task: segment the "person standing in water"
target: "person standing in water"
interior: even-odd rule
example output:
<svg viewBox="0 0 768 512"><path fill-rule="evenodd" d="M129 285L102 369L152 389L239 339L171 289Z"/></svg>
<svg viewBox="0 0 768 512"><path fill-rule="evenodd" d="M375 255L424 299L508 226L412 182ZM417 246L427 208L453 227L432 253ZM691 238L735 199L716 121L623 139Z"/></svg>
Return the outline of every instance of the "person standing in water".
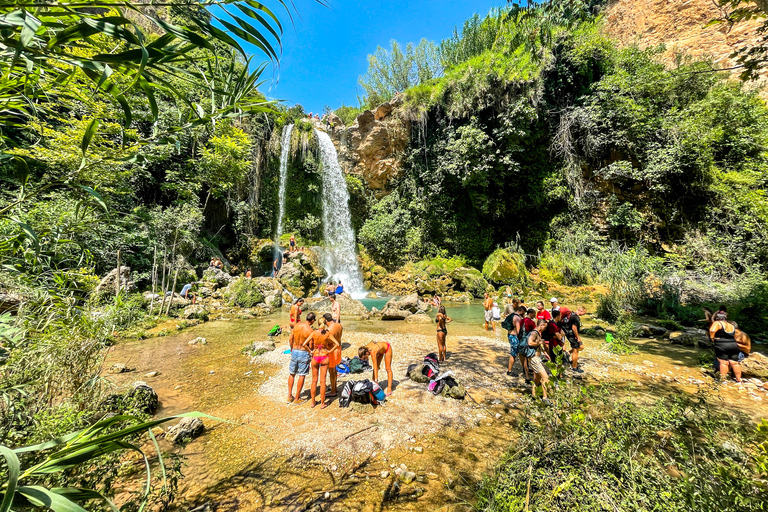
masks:
<svg viewBox="0 0 768 512"><path fill-rule="evenodd" d="M301 403L300 396L304 385L305 377L309 374L310 366L310 353L304 346L305 341L312 336L314 331L313 326L315 319L315 314L311 311L307 316L305 322L297 325L293 331L291 346L291 357L289 367L289 376L288 380L289 392L287 402L297 404ZM298 374L297 391L294 399L293 388L294 380Z"/></svg>
<svg viewBox="0 0 768 512"><path fill-rule="evenodd" d="M382 360L384 360L387 377L387 388L386 395L389 396L392 394L392 386L393 378L392 363L393 351L391 345L387 342L373 342L359 348L358 355L361 360L368 360L370 357L373 370L373 379L378 384L378 371Z"/></svg>
<svg viewBox="0 0 768 512"><path fill-rule="evenodd" d="M337 379L338 375L337 366L341 363L342 353L342 342L343 328L340 323L334 321L332 315L326 312L323 316L327 324L329 333L335 338L339 345L340 346L330 352L329 371L331 386L331 393L328 397L333 397L337 396Z"/></svg>
<svg viewBox="0 0 768 512"><path fill-rule="evenodd" d="M306 339L302 345L305 348L311 348L312 352L312 359L311 363L312 373L312 382L310 392L313 409L318 403L316 399L318 382L320 389L320 397L321 409L326 408L330 403L326 401L326 378L330 361L330 353L340 345L335 338L329 331L324 317L321 317L318 323L318 330L316 330Z"/></svg>
<svg viewBox="0 0 768 512"><path fill-rule="evenodd" d="M446 340L447 334L447 323L449 323L453 320L447 316L445 306L440 305L436 316L437 330L436 337L437 335L438 355L438 361L442 362L446 360L447 356Z"/></svg>
<svg viewBox="0 0 768 512"><path fill-rule="evenodd" d="M492 326L494 334L496 331L495 327L495 323L493 320L493 310L492 312L493 304L493 300L486 291L484 294L484 300L483 305L485 310L484 314L485 322L485 330L488 331L489 324Z"/></svg>
<svg viewBox="0 0 768 512"><path fill-rule="evenodd" d="M331 314L333 318L334 322L340 323L340 305L337 300L335 292L329 295L332 304L331 307Z"/></svg>

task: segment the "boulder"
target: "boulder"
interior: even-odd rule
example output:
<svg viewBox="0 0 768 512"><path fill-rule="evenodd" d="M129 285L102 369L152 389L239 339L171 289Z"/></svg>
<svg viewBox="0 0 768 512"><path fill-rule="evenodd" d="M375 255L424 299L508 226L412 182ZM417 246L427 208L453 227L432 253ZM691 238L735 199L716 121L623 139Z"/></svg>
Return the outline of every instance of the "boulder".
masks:
<svg viewBox="0 0 768 512"><path fill-rule="evenodd" d="M385 307L381 312L381 320L404 320L409 317L413 315L409 310L396 309L391 307Z"/></svg>
<svg viewBox="0 0 768 512"><path fill-rule="evenodd" d="M110 366L109 371L111 373L115 374L126 373L131 372L135 370L134 368L129 368L126 364L120 363L115 363Z"/></svg>
<svg viewBox="0 0 768 512"><path fill-rule="evenodd" d="M400 298L399 300L394 298L387 302L384 309L392 308L394 309L407 310L412 314L419 313L421 301L417 294L414 293Z"/></svg>
<svg viewBox="0 0 768 512"><path fill-rule="evenodd" d="M669 333L669 339L670 343L675 344L694 347L700 342L698 341L703 341L702 336L696 333L677 331Z"/></svg>
<svg viewBox="0 0 768 512"><path fill-rule="evenodd" d="M481 272L473 268L465 267L460 267L453 270L450 274L450 276L456 284L455 287L456 290L470 293L474 297L481 298L488 288L489 284L483 276Z"/></svg>
<svg viewBox="0 0 768 512"><path fill-rule="evenodd" d="M116 268L110 271L100 282L96 287L93 292L95 296L115 294L118 280L119 279L120 287L122 291L132 292L136 290L136 287L134 283L131 279L131 271L130 267L121 265L119 271L119 278L118 277L118 269Z"/></svg>
<svg viewBox="0 0 768 512"><path fill-rule="evenodd" d="M634 332L633 334L635 337L648 338L665 337L668 333L668 329L656 325L650 324L642 324L634 323Z"/></svg>
<svg viewBox="0 0 768 512"><path fill-rule="evenodd" d="M279 309L283 304L283 295L284 289L279 280L275 278L267 277L259 277L253 279L264 296L264 302L270 309Z"/></svg>
<svg viewBox="0 0 768 512"><path fill-rule="evenodd" d="M333 131L334 130L344 128L344 123L340 117L333 112L328 115L328 122Z"/></svg>
<svg viewBox="0 0 768 512"><path fill-rule="evenodd" d="M306 252L295 252L290 255L276 276L282 286L292 294L297 297L308 297L314 294L319 288L320 283L327 275L325 271L320 265L318 257L314 251Z"/></svg>
<svg viewBox="0 0 768 512"><path fill-rule="evenodd" d="M144 413L152 415L156 412L159 402L158 396L154 389L147 385L146 382L140 381L135 382L132 390L128 393L127 397L130 401L134 409L138 410Z"/></svg>
<svg viewBox="0 0 768 512"><path fill-rule="evenodd" d="M188 345L207 345L207 339L203 337L198 337L188 342Z"/></svg>
<svg viewBox="0 0 768 512"><path fill-rule="evenodd" d="M482 274L489 282L497 286L502 285L508 285L519 287L527 286L531 280L525 265L525 256L519 253L513 252L507 249L497 249L487 258L483 265Z"/></svg>
<svg viewBox="0 0 768 512"><path fill-rule="evenodd" d="M232 281L226 288L223 293L225 299L230 306L237 306L243 308L251 308L265 301L265 296L260 287L258 279L248 279L243 276Z"/></svg>
<svg viewBox="0 0 768 512"><path fill-rule="evenodd" d="M150 291L146 291L142 293L143 300L148 303L153 302L162 301L162 295L158 293L154 293L154 294Z"/></svg>
<svg viewBox="0 0 768 512"><path fill-rule="evenodd" d="M249 353L253 356L257 356L261 354L275 350L276 345L274 341L269 340L265 341L254 341L252 344L245 348L245 351Z"/></svg>
<svg viewBox="0 0 768 512"><path fill-rule="evenodd" d="M225 287L231 283L234 278L229 274L220 269L214 267L210 267L204 271L202 281L207 284L205 286L213 290Z"/></svg>
<svg viewBox="0 0 768 512"><path fill-rule="evenodd" d="M205 429L203 422L200 418L192 417L185 417L177 424L167 429L166 439L173 444L181 444L191 440L201 435Z"/></svg>
<svg viewBox="0 0 768 512"><path fill-rule="evenodd" d="M418 324L416 323L427 324L432 322L431 317L426 314L422 313L417 314L411 315L406 318L405 317L405 321L410 324Z"/></svg>
<svg viewBox="0 0 768 512"><path fill-rule="evenodd" d="M752 352L741 364L743 378L756 378L763 381L768 380L768 357L761 353L757 352Z"/></svg>
<svg viewBox="0 0 768 512"><path fill-rule="evenodd" d="M197 319L207 321L209 317L209 312L207 308L203 305L199 304L195 304L186 307L182 313L181 318L186 319Z"/></svg>
<svg viewBox="0 0 768 512"><path fill-rule="evenodd" d="M340 306L342 315L364 315L368 314L367 308L358 300L353 299L349 294L345 293L336 297L336 299ZM327 297L322 298L315 298L307 299L305 303L305 310L312 311L318 314L331 313L331 300Z"/></svg>

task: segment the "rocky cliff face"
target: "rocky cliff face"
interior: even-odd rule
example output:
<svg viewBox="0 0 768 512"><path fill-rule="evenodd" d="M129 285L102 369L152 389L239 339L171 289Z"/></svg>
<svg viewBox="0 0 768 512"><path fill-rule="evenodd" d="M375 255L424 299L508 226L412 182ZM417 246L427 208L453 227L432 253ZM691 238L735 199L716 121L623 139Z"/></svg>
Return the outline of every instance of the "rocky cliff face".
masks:
<svg viewBox="0 0 768 512"><path fill-rule="evenodd" d="M398 107L404 102L401 94L380 105L374 110L367 110L360 114L351 126L332 130L331 134L337 149L340 164L344 172L358 174L363 178L369 188L378 196L386 194L391 180L400 176L402 171L401 157L408 144L410 133L410 123L398 115ZM342 121L333 119L335 125Z"/></svg>
<svg viewBox="0 0 768 512"><path fill-rule="evenodd" d="M737 63L729 57L734 50L755 42L758 37L756 30L762 23L758 20L745 21L730 27L726 24L721 24L705 27L710 20L720 17L722 13L712 0L611 0L605 11L605 29L607 34L624 45L636 43L642 48L654 47L662 43L666 44L666 50L661 58L668 66L673 66L679 53L696 58L711 57L720 68L731 68ZM737 69L732 71L736 76L741 71Z"/></svg>

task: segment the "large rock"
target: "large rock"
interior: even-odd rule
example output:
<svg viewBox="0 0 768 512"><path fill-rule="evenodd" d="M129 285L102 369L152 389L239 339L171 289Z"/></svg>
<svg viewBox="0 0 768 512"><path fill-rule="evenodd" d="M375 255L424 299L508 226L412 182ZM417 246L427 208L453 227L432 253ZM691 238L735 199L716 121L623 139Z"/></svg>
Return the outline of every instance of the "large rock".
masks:
<svg viewBox="0 0 768 512"><path fill-rule="evenodd" d="M467 292L478 298L482 297L488 288L489 284L481 272L473 268L465 267L460 267L453 270L450 275L456 284L455 290Z"/></svg>
<svg viewBox="0 0 768 512"><path fill-rule="evenodd" d="M405 320L407 323L416 324L418 323L425 324L431 323L433 321L429 315L422 313L418 313L407 317Z"/></svg>
<svg viewBox="0 0 768 512"><path fill-rule="evenodd" d="M389 307L385 307L381 312L381 320L404 320L413 315L410 311L406 310Z"/></svg>
<svg viewBox="0 0 768 512"><path fill-rule="evenodd" d="M335 297L340 306L342 315L363 315L368 314L368 311L361 301L352 298L346 293ZM306 300L305 305L306 311L312 311L318 314L331 313L332 304L329 298L325 297L321 298L311 298Z"/></svg>
<svg viewBox="0 0 768 512"><path fill-rule="evenodd" d="M761 353L753 352L741 363L742 375L746 378L756 378L764 381L768 380L768 357L767 357Z"/></svg>
<svg viewBox="0 0 768 512"><path fill-rule="evenodd" d="M153 415L156 412L159 402L158 396L154 389L142 381L136 381L133 388L127 395L133 408L147 414Z"/></svg>
<svg viewBox="0 0 768 512"><path fill-rule="evenodd" d="M191 440L201 435L205 429L203 422L200 418L192 417L185 417L176 425L167 429L166 439L173 444L181 444Z"/></svg>
<svg viewBox="0 0 768 512"><path fill-rule="evenodd" d="M276 347L275 341L269 340L265 341L255 341L250 345L243 350L253 356L257 356L264 353L273 351Z"/></svg>
<svg viewBox="0 0 768 512"><path fill-rule="evenodd" d="M296 297L308 297L314 295L319 288L320 283L327 275L325 271L320 265L318 257L314 251L307 252L295 252L289 255L287 261L283 265L277 276L279 281L283 287Z"/></svg>
<svg viewBox="0 0 768 512"><path fill-rule="evenodd" d="M527 270L525 266L525 256L505 249L497 249L487 258L483 265L482 274L489 282L497 286L506 285L517 287L521 287L525 286L531 281Z"/></svg>
<svg viewBox="0 0 768 512"><path fill-rule="evenodd" d="M279 309L283 303L283 296L284 288L278 279L269 277L259 277L254 279L257 285L264 296L264 303L272 309Z"/></svg>
<svg viewBox="0 0 768 512"><path fill-rule="evenodd" d="M345 172L361 175L370 189L379 197L386 193L390 183L402 175L403 169L401 155L407 147L410 136L410 122L407 117L398 114L398 108L402 103L402 95L380 105L376 109L363 111L351 126L332 132L336 144L340 163Z"/></svg>
<svg viewBox="0 0 768 512"><path fill-rule="evenodd" d="M230 306L236 306L244 308L251 308L259 304L264 303L265 299L264 293L261 290L258 280L242 277L233 281L229 284L224 292L224 297Z"/></svg>
<svg viewBox="0 0 768 512"><path fill-rule="evenodd" d="M118 278L118 269L116 268L108 273L100 282L96 287L93 292L95 296L114 294L116 293L116 289ZM121 291L133 292L137 289L134 283L131 279L131 271L130 267L121 265L119 271L119 278Z"/></svg>
<svg viewBox="0 0 768 512"><path fill-rule="evenodd" d="M708 343L709 339L705 331L700 329L687 329L684 331L676 331L669 333L669 339L670 343L675 344L694 347L698 345L705 345Z"/></svg>
<svg viewBox="0 0 768 512"><path fill-rule="evenodd" d="M200 304L195 304L189 306L185 308L181 316L182 318L187 319L197 319L207 321L210 313L204 305Z"/></svg>
<svg viewBox="0 0 768 512"><path fill-rule="evenodd" d="M448 275L440 275L432 277L418 275L415 280L417 291L420 295L432 295L437 294L441 296L451 292L455 287L455 283L452 277Z"/></svg>
<svg viewBox="0 0 768 512"><path fill-rule="evenodd" d="M213 290L217 288L222 288L227 286L235 279L229 274L220 269L214 267L210 267L204 271L202 280L208 285L207 287Z"/></svg>
<svg viewBox="0 0 768 512"><path fill-rule="evenodd" d="M652 324L644 324L634 323L634 336L643 338L662 337L666 336L668 333L668 329Z"/></svg>

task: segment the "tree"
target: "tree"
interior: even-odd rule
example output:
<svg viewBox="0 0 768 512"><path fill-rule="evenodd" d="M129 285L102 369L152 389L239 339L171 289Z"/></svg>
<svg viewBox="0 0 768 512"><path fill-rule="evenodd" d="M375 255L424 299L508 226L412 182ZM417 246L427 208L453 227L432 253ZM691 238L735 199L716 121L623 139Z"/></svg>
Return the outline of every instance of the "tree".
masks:
<svg viewBox="0 0 768 512"><path fill-rule="evenodd" d="M738 66L744 68L739 77L745 81L758 79L768 63L768 0L716 0L717 5L721 8L722 16L712 20L709 24L728 23L732 28L734 24L751 20L763 19L763 23L756 31L757 37L756 41L734 51L730 57L736 60Z"/></svg>
<svg viewBox="0 0 768 512"><path fill-rule="evenodd" d="M392 40L390 51L378 46L374 54L368 56L369 67L367 73L359 78L359 84L365 91L367 95L366 102L370 106L387 99L414 86L441 75L443 70L440 62L438 48L433 42L423 39L415 47L412 42L407 44L404 53L398 41Z"/></svg>

